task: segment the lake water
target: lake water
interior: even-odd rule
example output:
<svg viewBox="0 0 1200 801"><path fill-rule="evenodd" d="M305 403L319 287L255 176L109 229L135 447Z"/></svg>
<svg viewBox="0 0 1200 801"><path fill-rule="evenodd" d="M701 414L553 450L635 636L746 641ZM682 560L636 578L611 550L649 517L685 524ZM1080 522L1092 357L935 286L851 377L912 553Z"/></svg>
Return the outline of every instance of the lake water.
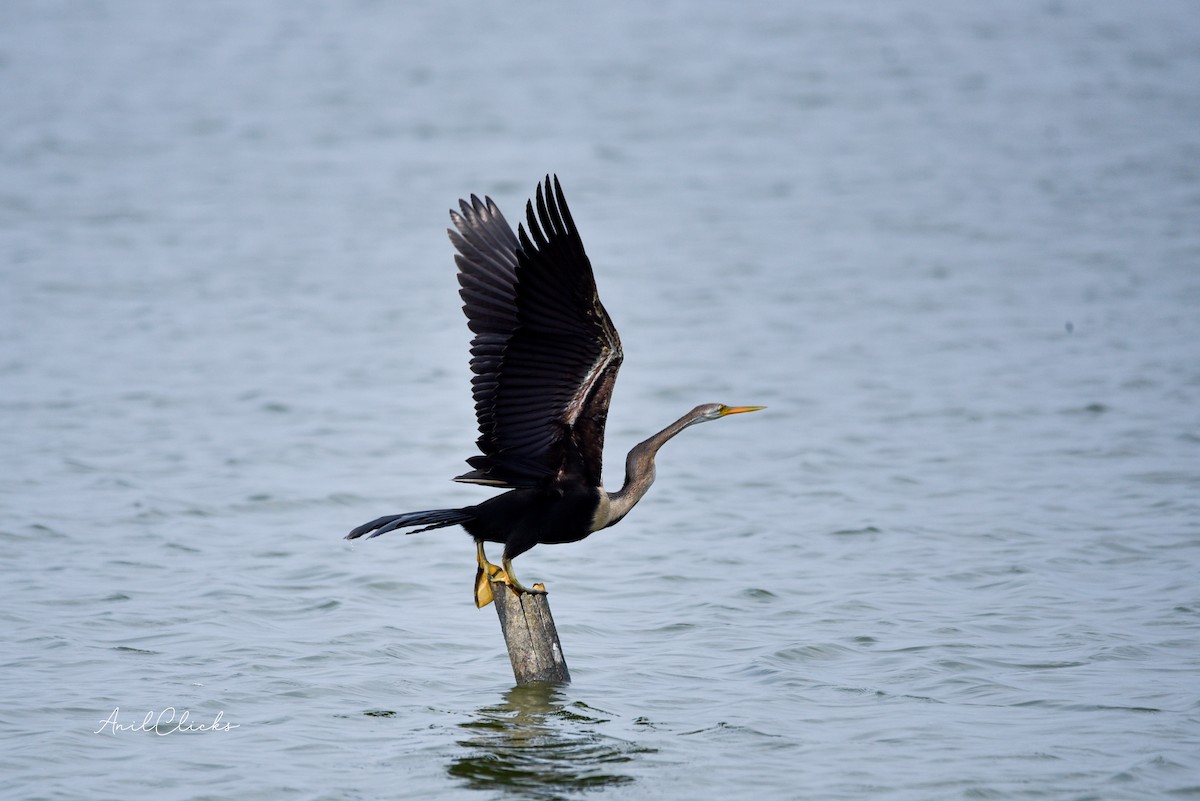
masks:
<svg viewBox="0 0 1200 801"><path fill-rule="evenodd" d="M436 798L1132 799L1200 797L1200 15L1192 2L684 2L509 6L443 2L8 2L0 7L0 767L3 798L312 799ZM512 219L545 173L560 175L627 353L609 421L609 485L619 484L624 450L701 401L768 405L767 411L689 430L660 455L658 485L622 524L575 545L540 547L517 560L524 581L545 581L574 681L569 687L515 689L494 612L472 607L473 544L457 529L347 544L345 531L383 513L478 502L488 491L450 483L474 448L466 343L447 237L447 209L467 193L491 194Z"/></svg>

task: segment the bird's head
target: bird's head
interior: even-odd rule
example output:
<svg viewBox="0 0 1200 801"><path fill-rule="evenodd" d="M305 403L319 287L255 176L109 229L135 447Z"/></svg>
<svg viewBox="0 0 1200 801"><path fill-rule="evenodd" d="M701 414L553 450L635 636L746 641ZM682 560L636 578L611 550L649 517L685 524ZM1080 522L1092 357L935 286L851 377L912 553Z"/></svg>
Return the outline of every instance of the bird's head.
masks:
<svg viewBox="0 0 1200 801"><path fill-rule="evenodd" d="M762 406L729 406L722 404L701 404L693 410L690 424L719 419L730 415L757 411L767 407Z"/></svg>

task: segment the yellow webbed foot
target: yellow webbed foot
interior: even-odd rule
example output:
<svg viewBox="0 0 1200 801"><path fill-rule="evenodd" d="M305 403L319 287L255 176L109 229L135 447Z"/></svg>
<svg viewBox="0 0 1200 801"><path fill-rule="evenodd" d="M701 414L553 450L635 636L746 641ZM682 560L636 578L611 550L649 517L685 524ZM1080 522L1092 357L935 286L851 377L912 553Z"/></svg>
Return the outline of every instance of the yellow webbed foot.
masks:
<svg viewBox="0 0 1200 801"><path fill-rule="evenodd" d="M477 542L477 559L478 567L475 581L474 596L477 608L481 608L493 602L494 598L491 582L498 579L498 575L503 572L501 568L487 560L482 542Z"/></svg>
<svg viewBox="0 0 1200 801"><path fill-rule="evenodd" d="M515 592L519 594L525 593L534 594L547 594L543 584L537 583L531 588L526 587L520 583L516 576L513 568L511 559L506 557L502 561L503 569L501 570L502 576L497 576L492 580L497 581L501 581L508 586Z"/></svg>
<svg viewBox="0 0 1200 801"><path fill-rule="evenodd" d="M477 561L478 565L474 588L474 597L477 608L482 608L494 601L493 583L505 584L516 593L548 594L543 584L537 583L531 588L526 587L517 580L510 558L503 558L501 567L489 562L486 557L482 542L477 542Z"/></svg>
<svg viewBox="0 0 1200 801"><path fill-rule="evenodd" d="M477 571L474 590L474 597L477 608L481 608L493 602L494 596L491 587L490 577L481 566Z"/></svg>

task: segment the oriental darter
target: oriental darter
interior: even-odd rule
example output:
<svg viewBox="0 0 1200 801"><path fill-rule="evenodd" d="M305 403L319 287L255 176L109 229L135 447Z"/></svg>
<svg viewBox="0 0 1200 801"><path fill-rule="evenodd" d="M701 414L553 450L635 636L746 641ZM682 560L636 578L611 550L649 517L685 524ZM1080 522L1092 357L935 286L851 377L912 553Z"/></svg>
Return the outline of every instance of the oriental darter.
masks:
<svg viewBox="0 0 1200 801"><path fill-rule="evenodd" d="M466 460L472 469L454 480L509 490L474 506L386 515L353 529L347 540L408 528L410 533L460 524L477 541L476 605L482 607L493 601L492 582L501 582L516 592L544 593L540 585L528 589L517 580L511 560L538 544L575 542L620 521L645 494L655 478L654 457L663 444L691 425L765 407L702 404L628 451L623 487L614 493L603 488L601 472L605 422L616 376L623 358L619 337L598 296L593 273L557 178L547 177L526 206L526 221L515 234L491 198L461 200L450 230L464 310L474 336L471 345L472 386L479 432L479 454ZM484 542L504 543L501 567L487 561Z"/></svg>

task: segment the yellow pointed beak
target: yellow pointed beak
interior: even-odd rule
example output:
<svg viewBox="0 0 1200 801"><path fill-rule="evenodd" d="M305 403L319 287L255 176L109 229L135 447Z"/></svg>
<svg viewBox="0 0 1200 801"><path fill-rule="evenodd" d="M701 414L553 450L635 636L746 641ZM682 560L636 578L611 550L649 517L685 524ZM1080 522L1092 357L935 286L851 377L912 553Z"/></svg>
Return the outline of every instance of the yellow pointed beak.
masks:
<svg viewBox="0 0 1200 801"><path fill-rule="evenodd" d="M722 416L726 416L734 414L745 413L761 410L767 408L764 406L740 406L732 407L724 406L721 411Z"/></svg>

